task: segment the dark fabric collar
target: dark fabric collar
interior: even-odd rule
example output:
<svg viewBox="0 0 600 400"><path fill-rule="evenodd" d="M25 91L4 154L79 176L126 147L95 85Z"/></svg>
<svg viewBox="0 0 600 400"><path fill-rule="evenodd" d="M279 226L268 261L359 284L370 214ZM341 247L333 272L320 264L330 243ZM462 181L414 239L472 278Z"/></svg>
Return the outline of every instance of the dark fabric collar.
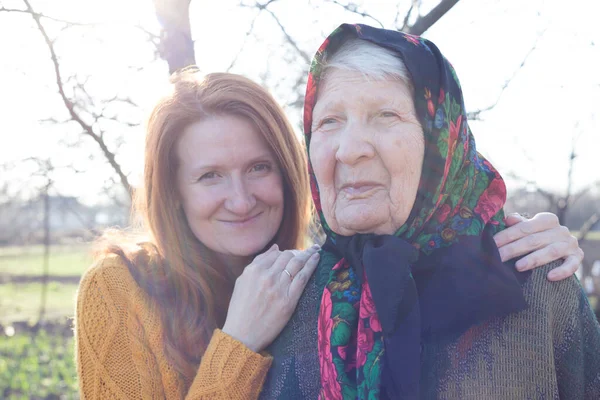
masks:
<svg viewBox="0 0 600 400"><path fill-rule="evenodd" d="M421 341L433 336L459 336L470 328L494 317L500 317L523 310L527 307L520 287L531 273L518 273L511 263L503 264L494 241L492 229L485 229L481 237L464 237L457 244L419 258L416 249L403 239L390 235L357 235L346 237L338 235L335 240L328 238L323 247L324 251L331 252L347 261L358 277L366 277L381 324L385 346L384 369L381 376L381 398L398 399L415 399L419 397L420 351Z"/></svg>

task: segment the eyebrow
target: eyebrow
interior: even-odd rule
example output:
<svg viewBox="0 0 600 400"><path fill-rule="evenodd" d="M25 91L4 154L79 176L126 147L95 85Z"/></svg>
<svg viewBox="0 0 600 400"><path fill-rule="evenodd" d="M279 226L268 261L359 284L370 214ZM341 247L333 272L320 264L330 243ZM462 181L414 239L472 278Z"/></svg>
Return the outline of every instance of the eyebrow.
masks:
<svg viewBox="0 0 600 400"><path fill-rule="evenodd" d="M411 107L408 99L398 97L394 97L391 101L382 97L364 96L362 93L357 101L364 105L363 109L370 106L380 107L384 105L388 105L395 108L400 108L405 110ZM324 113L334 110L332 111L343 108L347 100L342 98L323 103L326 104L319 109L315 106L313 110L313 116L312 125L316 124L318 119L315 117L317 113ZM314 112L316 108L317 112Z"/></svg>
<svg viewBox="0 0 600 400"><path fill-rule="evenodd" d="M189 170L190 175L194 176L198 174L203 171L209 171L217 169L217 170L222 168L225 166L222 164L198 164L194 166ZM274 156L269 153L264 153L260 155L252 158L245 162L246 167L261 161L268 161L272 162L277 163L277 161Z"/></svg>

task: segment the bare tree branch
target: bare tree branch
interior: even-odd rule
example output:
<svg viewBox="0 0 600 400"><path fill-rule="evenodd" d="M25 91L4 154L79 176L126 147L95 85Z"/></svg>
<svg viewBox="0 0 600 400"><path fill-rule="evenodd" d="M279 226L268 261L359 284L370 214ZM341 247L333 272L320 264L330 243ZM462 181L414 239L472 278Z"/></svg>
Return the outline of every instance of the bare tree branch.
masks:
<svg viewBox="0 0 600 400"><path fill-rule="evenodd" d="M76 22L68 20L58 18L41 13L37 12L32 12L28 10L0 7L0 12L10 12L27 14L38 17L41 19L45 19L64 24L66 25L63 29L74 26L81 27L85 27L110 26L103 22ZM150 31L139 24L132 27L138 29L144 33L150 41L155 47L158 54L160 42L160 36Z"/></svg>
<svg viewBox="0 0 600 400"><path fill-rule="evenodd" d="M29 10L15 9L0 7L0 12L11 12L28 14L38 18L39 19L43 18L46 19L65 24L72 26L92 26L96 24L91 23L79 23L65 20L49 16L41 13L33 12Z"/></svg>
<svg viewBox="0 0 600 400"><path fill-rule="evenodd" d="M506 80L501 88L500 92L494 103L487 107L473 111L467 112L467 118L470 120L479 120L482 113L489 111L496 107L505 91L514 79L525 65L531 55L537 48L538 42L545 32L545 30L539 34L531 48L525 56L520 64L515 70L511 76Z"/></svg>
<svg viewBox="0 0 600 400"><path fill-rule="evenodd" d="M406 13L401 27L398 27L398 21L400 14L400 7L401 6L397 5L396 15L394 20L394 24L398 30L405 32L409 30L410 27L409 22L413 12L415 8L419 8L421 1L419 0L412 0L411 5L409 9Z"/></svg>
<svg viewBox="0 0 600 400"><path fill-rule="evenodd" d="M550 207L554 207L557 203L557 198L558 196L553 193L542 188L536 185L534 181L526 179L518 175L513 171L506 173L506 176L515 180L523 183L534 188L536 192L543 196L548 202Z"/></svg>
<svg viewBox="0 0 600 400"><path fill-rule="evenodd" d="M408 33L415 35L421 35L425 32L450 10L453 6L457 4L459 0L441 0L439 4L427 14L418 18L412 26L408 29Z"/></svg>
<svg viewBox="0 0 600 400"><path fill-rule="evenodd" d="M571 205L573 205L591 191L593 187L598 186L600 187L600 181L596 181L598 182L593 183L586 187L571 195Z"/></svg>
<svg viewBox="0 0 600 400"><path fill-rule="evenodd" d="M285 37L287 41L296 51L300 56L306 63L306 64L310 64L312 58L305 51L301 50L296 42L287 31L277 16L270 9L266 8L271 4L278 0L270 0L263 4L259 3L255 3L254 5L248 5L241 2L240 6L248 8L257 8L264 11L268 12L278 25L280 29Z"/></svg>
<svg viewBox="0 0 600 400"><path fill-rule="evenodd" d="M572 194L573 178L573 171L576 157L577 157L575 150L576 148L577 137L573 137L571 151L569 157L569 166L566 192L564 198L560 199L558 204L559 208L559 214L557 215L562 224L565 220L567 211L569 207L572 203L571 198ZM577 127L579 124L577 122Z"/></svg>
<svg viewBox="0 0 600 400"><path fill-rule="evenodd" d="M237 62L239 57L246 45L248 40L254 29L254 25L260 14L260 10L254 17L251 22L250 26L247 32L246 33L244 40L239 50L236 54L234 58L226 70L226 72L230 72L230 71L234 66Z"/></svg>
<svg viewBox="0 0 600 400"><path fill-rule="evenodd" d="M309 57L307 53L300 49L296 42L295 41L289 34L284 27L276 15L270 10L266 9L266 10L273 18L279 26L282 32L290 44L297 52L308 65L311 62L311 58Z"/></svg>
<svg viewBox="0 0 600 400"><path fill-rule="evenodd" d="M350 12L358 15L362 17L368 18L372 20L378 24L382 28L384 28L384 24L378 19L364 10L359 9L359 6L352 2L344 4L337 0L328 0L328 2L335 4Z"/></svg>
<svg viewBox="0 0 600 400"><path fill-rule="evenodd" d="M596 211L595 213L590 216L582 226L580 230L579 231L578 240L580 244L585 240L587 235L594 227L600 220L600 211Z"/></svg>
<svg viewBox="0 0 600 400"><path fill-rule="evenodd" d="M93 129L90 125L86 123L76 111L73 102L67 96L64 89L58 58L55 51L53 42L52 42L40 20L40 16L32 8L29 0L23 0L27 8L27 10L34 20L39 30L42 35L50 53L52 62L54 67L55 75L59 93L73 121L77 122L83 129L83 133L94 140L100 148L103 154L113 169L117 174L123 187L131 197L132 189L127 177L119 164L116 160L114 153L110 151L105 141Z"/></svg>

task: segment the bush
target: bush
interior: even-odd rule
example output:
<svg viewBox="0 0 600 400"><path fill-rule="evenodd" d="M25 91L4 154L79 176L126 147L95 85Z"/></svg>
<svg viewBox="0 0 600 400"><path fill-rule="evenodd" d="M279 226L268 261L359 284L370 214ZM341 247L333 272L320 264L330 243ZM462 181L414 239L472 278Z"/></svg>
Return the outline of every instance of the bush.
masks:
<svg viewBox="0 0 600 400"><path fill-rule="evenodd" d="M40 330L36 333L18 333L13 336L4 336L0 334L0 398L13 400L20 399L79 399L74 356L74 344L72 334L50 333L44 330Z"/></svg>

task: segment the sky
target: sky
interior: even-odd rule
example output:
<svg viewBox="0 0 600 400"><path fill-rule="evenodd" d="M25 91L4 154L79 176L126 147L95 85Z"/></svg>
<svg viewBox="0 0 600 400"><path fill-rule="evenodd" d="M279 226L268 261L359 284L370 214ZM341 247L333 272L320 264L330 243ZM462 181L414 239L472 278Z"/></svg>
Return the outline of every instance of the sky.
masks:
<svg viewBox="0 0 600 400"><path fill-rule="evenodd" d="M479 149L506 177L515 174L546 189L564 191L566 187L570 152L575 138L576 161L573 173L576 191L600 179L600 27L595 19L600 12L600 1L588 0L462 0L423 36L435 43L454 66L461 81L467 110L483 109L499 100L495 108L480 115L483 120L469 122ZM97 201L109 169L89 139L81 140L77 125L42 122L49 118L62 120L68 117L57 93L53 68L46 48L30 17L0 12L0 127L0 165L13 160L20 166L9 171L0 171L0 181L15 180L22 186L40 185L41 180L30 180L35 166L17 162L28 157L52 158L57 168L53 176L60 194L78 196L88 204ZM50 21L44 22L55 41L64 77L76 74L87 78L86 87L95 98L110 98L116 94L129 97L141 106L139 110L124 106L107 112L118 112L132 122L142 122L157 97L165 88L168 74L166 64L154 58L154 49L138 25L149 31L159 32L151 1L32 0L33 7L48 15L72 21L95 24L61 31L61 24ZM254 23L252 36L246 37L257 11L239 6L239 0L193 0L190 15L198 65L203 72L224 71L236 60L231 72L240 73L267 85L283 105L291 100L290 84L307 66L284 45L281 31L271 16L263 12ZM279 0L270 6L300 48L311 56L330 31L343 22L376 23L372 20L344 12L337 6L320 1ZM106 124L107 135L118 133L124 137L119 157L134 184L138 183L142 167L144 126L133 128ZM396 1L357 1L389 29L394 18ZM4 7L23 8L21 0L2 1ZM298 126L299 116L296 110L288 109L290 119ZM74 174L66 165L74 165L85 172ZM81 142L79 149L70 149L64 145ZM515 181L507 178L509 189L517 187ZM425 6L437 3L425 0Z"/></svg>

